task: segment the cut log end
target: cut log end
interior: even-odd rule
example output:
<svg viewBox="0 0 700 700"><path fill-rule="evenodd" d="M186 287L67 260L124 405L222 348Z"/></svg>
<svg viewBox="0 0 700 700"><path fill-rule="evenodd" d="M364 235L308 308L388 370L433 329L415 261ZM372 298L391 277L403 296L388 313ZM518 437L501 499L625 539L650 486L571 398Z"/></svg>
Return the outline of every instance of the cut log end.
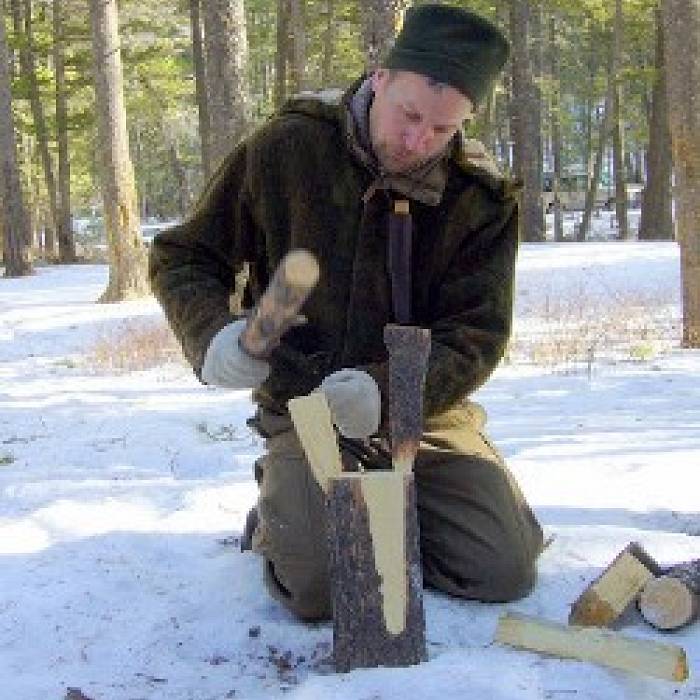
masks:
<svg viewBox="0 0 700 700"><path fill-rule="evenodd" d="M642 615L648 623L660 630L673 630L685 626L697 618L699 605L698 596L684 584L682 580L669 576L663 576L649 582L641 593L639 600L639 608Z"/></svg>
<svg viewBox="0 0 700 700"><path fill-rule="evenodd" d="M283 272L285 280L292 286L301 289L312 289L317 283L319 278L320 272L319 264L313 255L309 252L303 249L299 249L290 252L285 258Z"/></svg>

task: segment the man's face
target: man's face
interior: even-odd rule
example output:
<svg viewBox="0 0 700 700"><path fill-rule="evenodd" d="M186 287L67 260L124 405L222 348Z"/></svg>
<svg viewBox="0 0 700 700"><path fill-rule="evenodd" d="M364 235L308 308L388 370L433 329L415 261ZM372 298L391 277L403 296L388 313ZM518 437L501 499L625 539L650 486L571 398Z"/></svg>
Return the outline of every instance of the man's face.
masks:
<svg viewBox="0 0 700 700"><path fill-rule="evenodd" d="M424 76L404 71L390 72L380 69L371 76L374 98L370 111L370 135L374 152L385 172L396 174L410 171L443 151L464 120L472 114L472 103L466 96L451 86L434 83Z"/></svg>

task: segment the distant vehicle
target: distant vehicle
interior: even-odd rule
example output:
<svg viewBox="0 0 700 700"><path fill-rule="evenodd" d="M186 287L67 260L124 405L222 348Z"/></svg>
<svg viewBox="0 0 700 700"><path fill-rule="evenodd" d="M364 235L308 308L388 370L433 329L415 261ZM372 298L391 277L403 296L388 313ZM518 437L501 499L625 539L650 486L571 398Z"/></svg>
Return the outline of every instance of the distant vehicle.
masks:
<svg viewBox="0 0 700 700"><path fill-rule="evenodd" d="M106 244L106 235L103 221L101 217L93 218L75 218L73 221L73 227L76 238L79 242L96 245L102 244ZM140 230L143 241L145 245L150 245L157 234L179 223L179 220L170 220L166 221L148 220L149 221L140 223Z"/></svg>
<svg viewBox="0 0 700 700"><path fill-rule="evenodd" d="M141 231L142 239L145 245L150 245L156 235L165 230L174 226L179 223L179 220L172 220L168 221L161 221L145 223L142 223L140 227Z"/></svg>
<svg viewBox="0 0 700 700"><path fill-rule="evenodd" d="M584 171L571 171L562 175L559 184L558 200L562 209L572 211L584 209L588 184L588 174ZM545 212L549 213L553 211L555 205L554 184L554 173L546 172L543 176L543 192L542 196ZM615 200L614 188L612 191L607 185L600 184L597 189L594 207L610 209L614 206ZM627 183L626 187L629 205L638 208L641 204L641 195L644 185L640 183Z"/></svg>

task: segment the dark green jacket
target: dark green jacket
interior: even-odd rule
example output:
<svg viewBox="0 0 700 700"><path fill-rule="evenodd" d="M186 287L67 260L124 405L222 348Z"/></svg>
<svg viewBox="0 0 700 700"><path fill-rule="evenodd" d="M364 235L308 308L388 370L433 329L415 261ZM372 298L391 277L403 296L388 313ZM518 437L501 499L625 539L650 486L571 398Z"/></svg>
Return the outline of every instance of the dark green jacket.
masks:
<svg viewBox="0 0 700 700"><path fill-rule="evenodd" d="M150 252L150 283L198 376L206 349L215 333L234 318L227 309L235 275L247 260L250 264L249 302L256 299L287 250L300 247L315 253L321 265L321 280L302 310L309 323L289 331L270 359L272 373L254 397L262 405L282 412L289 398L309 393L329 372L346 367L366 368L379 382L384 397L387 390L383 327L393 320L387 261L387 215L392 203L390 193L380 190L364 205L362 198L375 176L350 153L343 125L343 106L310 99L292 101L225 159L188 221L156 237ZM415 324L432 330L432 345L425 392L425 416L436 416L452 408L487 379L503 355L511 327L514 267L518 238L518 209L511 185L475 164L463 148L455 148L449 158L447 184L441 203L435 207L412 201L414 240L412 305Z"/></svg>

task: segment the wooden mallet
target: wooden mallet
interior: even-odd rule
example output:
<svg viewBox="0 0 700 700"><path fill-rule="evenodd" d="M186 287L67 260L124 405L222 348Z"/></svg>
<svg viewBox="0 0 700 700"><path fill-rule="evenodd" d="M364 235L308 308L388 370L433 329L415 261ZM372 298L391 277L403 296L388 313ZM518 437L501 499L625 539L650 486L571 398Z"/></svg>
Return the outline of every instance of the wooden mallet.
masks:
<svg viewBox="0 0 700 700"><path fill-rule="evenodd" d="M318 282L320 271L317 260L309 251L302 249L294 249L283 258L267 288L261 297L250 316L239 340L241 348L253 357L264 358L278 345L283 334L297 321L300 309Z"/></svg>

